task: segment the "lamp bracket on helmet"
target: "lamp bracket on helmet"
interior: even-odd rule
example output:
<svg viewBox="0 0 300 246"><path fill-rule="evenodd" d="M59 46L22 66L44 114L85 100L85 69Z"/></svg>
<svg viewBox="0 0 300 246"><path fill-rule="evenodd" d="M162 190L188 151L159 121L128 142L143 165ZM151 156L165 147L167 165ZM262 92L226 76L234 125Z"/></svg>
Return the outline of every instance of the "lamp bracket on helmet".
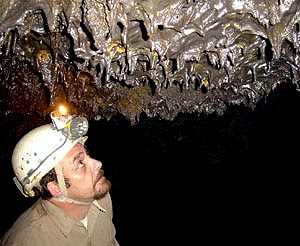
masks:
<svg viewBox="0 0 300 246"><path fill-rule="evenodd" d="M88 121L85 117L79 116L73 117L75 116L69 115L63 115L55 114L55 111L50 114L52 121L53 125L55 129L61 131L64 136L71 140L75 140L83 136L87 133L88 129Z"/></svg>

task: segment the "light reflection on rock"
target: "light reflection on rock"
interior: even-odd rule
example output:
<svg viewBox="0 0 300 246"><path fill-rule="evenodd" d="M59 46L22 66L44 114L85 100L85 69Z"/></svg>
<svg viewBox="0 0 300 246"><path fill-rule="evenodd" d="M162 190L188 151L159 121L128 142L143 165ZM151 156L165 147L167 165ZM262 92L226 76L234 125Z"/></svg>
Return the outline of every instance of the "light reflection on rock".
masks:
<svg viewBox="0 0 300 246"><path fill-rule="evenodd" d="M224 112L228 103L243 104L253 107L260 98L268 93L278 84L286 81L298 83L299 79L300 7L297 0L273 1L250 0L162 1L157 0L147 1L124 0L120 1L81 1L33 0L19 1L0 0L0 65L1 87L7 91L6 95L14 95L25 83L28 90L35 91L42 88L48 96L48 104L52 105L61 100L66 100L82 113L95 118L108 117L119 111L133 121L144 111L150 116L158 115L166 119L173 119L178 112ZM26 76L15 76L12 84L12 72L17 69L35 74L34 82ZM12 105L24 104L21 99L8 97L7 110L15 111Z"/></svg>

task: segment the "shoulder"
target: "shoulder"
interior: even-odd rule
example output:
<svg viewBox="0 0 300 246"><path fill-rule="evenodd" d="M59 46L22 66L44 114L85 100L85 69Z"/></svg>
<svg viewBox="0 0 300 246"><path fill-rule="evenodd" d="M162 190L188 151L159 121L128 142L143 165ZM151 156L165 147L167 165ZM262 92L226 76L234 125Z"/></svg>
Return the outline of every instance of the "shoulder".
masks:
<svg viewBox="0 0 300 246"><path fill-rule="evenodd" d="M27 246L42 245L43 240L41 237L42 234L37 232L39 231L32 228L34 227L20 228L17 229L13 226L3 237L1 241L1 246Z"/></svg>
<svg viewBox="0 0 300 246"><path fill-rule="evenodd" d="M18 220L12 227L3 237L1 241L1 246L27 246L42 245L43 240L44 241L42 237L43 233L39 232L41 227L37 224L29 224L26 226L27 224L18 224Z"/></svg>
<svg viewBox="0 0 300 246"><path fill-rule="evenodd" d="M40 232L41 228L41 223L43 223L43 214L41 214L39 210L39 206L38 202L31 207L22 214L19 217L12 226L5 234L1 240L1 245L11 246L16 245L24 246L31 245L36 245L32 242L38 242L42 240L40 237L43 235Z"/></svg>

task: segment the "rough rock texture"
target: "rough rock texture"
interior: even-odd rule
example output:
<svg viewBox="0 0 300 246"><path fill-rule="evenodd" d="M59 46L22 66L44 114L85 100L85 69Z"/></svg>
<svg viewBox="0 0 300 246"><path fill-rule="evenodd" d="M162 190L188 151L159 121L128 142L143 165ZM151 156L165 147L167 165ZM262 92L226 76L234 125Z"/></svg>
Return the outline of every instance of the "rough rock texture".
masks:
<svg viewBox="0 0 300 246"><path fill-rule="evenodd" d="M298 0L234 0L164 1L152 0L146 1L60 0L0 0L0 104L2 113L38 114L45 115L59 102L68 102L74 111L94 119L109 118L118 113L122 113L133 123L137 122L142 111L151 117L158 116L171 121L180 112L216 112L222 115L229 104L241 104L252 107L280 83L294 83L298 86L299 77L300 13L300 5Z"/></svg>

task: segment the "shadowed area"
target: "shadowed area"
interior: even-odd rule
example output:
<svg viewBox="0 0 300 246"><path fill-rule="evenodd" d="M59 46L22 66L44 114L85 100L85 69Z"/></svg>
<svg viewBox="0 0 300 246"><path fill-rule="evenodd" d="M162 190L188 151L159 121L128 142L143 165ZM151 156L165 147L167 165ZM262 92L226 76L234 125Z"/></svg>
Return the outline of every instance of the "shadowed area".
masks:
<svg viewBox="0 0 300 246"><path fill-rule="evenodd" d="M229 228L246 236L251 230L251 224L263 220L270 227L274 219L271 215L277 210L276 219L283 220L289 213L286 206L293 203L296 181L298 146L295 144L299 138L299 120L295 115L300 98L300 94L287 83L275 90L266 98L260 101L254 111L242 106L230 106L224 115L210 114L180 114L172 121L150 118L145 115L141 116L139 123L133 126L122 114L108 120L91 121L87 146L91 155L103 161L106 176L112 181L112 193L115 221L118 233L117 237L122 245L137 245L142 238L148 238L145 244L150 245L160 240L165 243L180 240L196 240L200 229L194 223L202 227L202 233L215 233L220 235L225 232L230 239L231 235L226 224L228 220L236 224ZM1 137L2 141L0 166L1 184L5 201L1 203L1 208L10 210L1 223L1 234L5 231L19 214L33 202L21 196L11 180L13 176L9 160L13 146L21 135L28 130L47 121L39 117L25 118L19 115L5 115L1 121ZM256 228L263 228L265 224L257 224Z"/></svg>

